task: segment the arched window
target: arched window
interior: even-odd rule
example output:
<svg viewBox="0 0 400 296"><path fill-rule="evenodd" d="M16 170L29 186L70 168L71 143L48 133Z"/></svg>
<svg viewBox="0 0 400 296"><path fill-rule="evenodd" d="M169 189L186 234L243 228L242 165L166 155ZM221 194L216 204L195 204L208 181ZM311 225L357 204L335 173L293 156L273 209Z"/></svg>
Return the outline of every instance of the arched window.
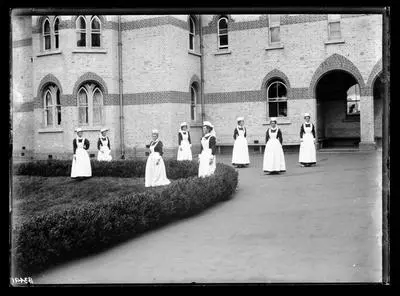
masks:
<svg viewBox="0 0 400 296"><path fill-rule="evenodd" d="M77 42L77 46L80 47L86 47L86 21L84 17L83 16L79 16L76 21Z"/></svg>
<svg viewBox="0 0 400 296"><path fill-rule="evenodd" d="M190 16L189 21L189 50L190 50L194 51L195 47L195 33L196 35L195 28L195 21L192 16Z"/></svg>
<svg viewBox="0 0 400 296"><path fill-rule="evenodd" d="M103 95L101 89L94 83L87 83L79 88L77 102L78 100L78 112L79 124L86 125L102 125L103 105Z"/></svg>
<svg viewBox="0 0 400 296"><path fill-rule="evenodd" d="M97 16L93 16L91 20L91 46L94 47L100 47L101 43L101 24Z"/></svg>
<svg viewBox="0 0 400 296"><path fill-rule="evenodd" d="M59 19L60 18L56 17L54 23L54 36L55 48L58 49L59 47Z"/></svg>
<svg viewBox="0 0 400 296"><path fill-rule="evenodd" d="M43 93L43 99L44 105L43 103L44 113L44 127L52 127L61 125L61 112L60 91L55 84L49 84L44 88Z"/></svg>
<svg viewBox="0 0 400 296"><path fill-rule="evenodd" d="M228 48L228 19L225 17L221 17L218 21L218 47L221 48Z"/></svg>
<svg viewBox="0 0 400 296"><path fill-rule="evenodd" d="M275 79L269 83L267 89L267 93L268 111L269 117L287 117L287 89L285 84L279 79Z"/></svg>
<svg viewBox="0 0 400 296"><path fill-rule="evenodd" d="M191 102L190 106L191 114L191 120L194 121L198 119L197 116L197 109L198 97L198 93L197 88L195 83L194 82L191 86Z"/></svg>
<svg viewBox="0 0 400 296"><path fill-rule="evenodd" d="M43 38L43 42L44 50L50 50L51 48L51 36L50 23L49 19L46 19L43 23L42 34Z"/></svg>

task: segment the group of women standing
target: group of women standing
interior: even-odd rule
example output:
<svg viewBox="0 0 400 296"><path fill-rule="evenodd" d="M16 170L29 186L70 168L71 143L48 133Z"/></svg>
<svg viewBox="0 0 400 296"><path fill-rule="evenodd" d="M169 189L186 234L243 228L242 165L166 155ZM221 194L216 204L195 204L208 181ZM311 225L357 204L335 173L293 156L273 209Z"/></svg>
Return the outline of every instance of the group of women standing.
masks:
<svg viewBox="0 0 400 296"><path fill-rule="evenodd" d="M282 132L278 126L276 118L270 118L270 127L266 130L265 141L265 148L263 160L263 171L267 173L277 173L286 171L286 167L282 144L283 141ZM150 151L146 164L145 175L145 187L161 186L171 184L166 175L165 165L163 159L163 144L159 137L159 131L155 129L152 132L152 140L148 146ZM201 139L201 151L198 157L199 166L198 173L198 177L204 177L212 175L216 168L216 136L214 126L208 121L203 122L203 136ZM73 141L73 150L74 154L72 164L71 177L75 178L80 177L90 177L92 175L89 156L86 150L88 150L90 145L89 141L83 137L83 130L77 129L77 136ZM301 145L300 143L299 163L302 167L316 165L315 132L315 127L310 121L310 114L306 113L304 115L305 122L301 125L300 132ZM250 164L247 137L247 130L244 124L244 117L239 117L233 135L234 143L232 155L232 164L239 168L244 167ZM183 121L178 132L178 144L177 161L192 161L191 138L187 123ZM110 141L106 134L109 129L102 129L97 143L98 153L97 159L100 161L112 161Z"/></svg>

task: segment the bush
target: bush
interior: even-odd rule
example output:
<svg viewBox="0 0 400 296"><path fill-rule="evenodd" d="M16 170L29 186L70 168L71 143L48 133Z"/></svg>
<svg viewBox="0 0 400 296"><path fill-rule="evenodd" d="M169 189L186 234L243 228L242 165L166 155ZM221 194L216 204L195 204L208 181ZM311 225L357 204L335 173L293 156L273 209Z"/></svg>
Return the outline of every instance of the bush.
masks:
<svg viewBox="0 0 400 296"><path fill-rule="evenodd" d="M175 220L193 215L220 201L228 200L235 191L238 181L238 173L231 167L222 164L218 164L214 175L205 178L191 177L175 181L166 186L151 188L143 192L130 194L106 201L102 201L90 203L33 217L16 226L13 237L12 254L12 259L16 268L16 274L23 275L32 275L60 262L102 250L106 247L136 235L145 231L165 224ZM179 176L178 168L187 172L197 172L195 162L186 162L181 165L171 161L168 166L174 176Z"/></svg>
<svg viewBox="0 0 400 296"><path fill-rule="evenodd" d="M105 176L114 177L139 178L144 178L145 172L146 160L114 160L110 162L100 162L96 160L91 160L92 176L101 177ZM60 176L70 176L71 171L72 161L66 160L40 160L32 162L15 164L13 166L13 175L25 175L51 177ZM168 179L173 179L173 180L190 176L196 176L198 172L198 166L197 161L179 161L172 159L164 159Z"/></svg>

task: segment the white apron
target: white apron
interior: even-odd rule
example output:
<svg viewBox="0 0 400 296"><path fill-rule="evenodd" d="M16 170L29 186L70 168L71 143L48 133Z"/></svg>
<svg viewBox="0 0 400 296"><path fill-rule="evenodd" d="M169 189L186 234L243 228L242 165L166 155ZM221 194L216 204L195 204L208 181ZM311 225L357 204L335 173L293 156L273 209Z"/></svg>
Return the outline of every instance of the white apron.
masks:
<svg viewBox="0 0 400 296"><path fill-rule="evenodd" d="M312 164L316 163L316 151L314 142L314 138L312 132L312 125L310 122L310 127L306 127L305 122L303 125L304 132L303 137L303 141L300 145L299 162L303 164Z"/></svg>
<svg viewBox="0 0 400 296"><path fill-rule="evenodd" d="M108 147L108 141L109 141L108 137L105 138L107 139L103 141L101 136L100 140L102 144L98 153L97 160L100 161L110 161L112 160L111 151Z"/></svg>
<svg viewBox="0 0 400 296"><path fill-rule="evenodd" d="M146 163L145 174L145 187L150 187L161 186L170 184L169 178L167 180L165 165L163 160L159 152L154 152L154 149L158 142L158 140L150 144L150 154L148 158ZM158 165L155 163L160 160Z"/></svg>
<svg viewBox="0 0 400 296"><path fill-rule="evenodd" d="M188 136L189 135L188 132L185 132L185 134L181 131L178 132L182 135L182 140L180 145L178 149L177 158L178 161L188 160L192 160L191 144L189 143Z"/></svg>
<svg viewBox="0 0 400 296"><path fill-rule="evenodd" d="M209 176L213 174L216 168L216 159L215 155L212 155L212 151L209 147L209 141L211 137L210 135L207 140L204 136L201 140L201 144L203 149L200 155L199 156L200 163L199 164L199 169L198 176L200 177L204 177ZM213 158L213 162L211 165L209 164L210 158Z"/></svg>
<svg viewBox="0 0 400 296"><path fill-rule="evenodd" d="M248 164L250 163L249 159L248 144L246 137L244 136L245 132L245 129L241 130L240 131L237 127L238 135L234 143L232 157L232 164Z"/></svg>
<svg viewBox="0 0 400 296"><path fill-rule="evenodd" d="M278 129L277 127L276 132L272 133L270 128L268 131L269 135L269 139L267 143L266 143L263 162L263 171L270 172L275 172L286 171L284 155L283 151L282 146L278 138L277 137Z"/></svg>
<svg viewBox="0 0 400 296"><path fill-rule="evenodd" d="M76 157L75 157L72 162L71 175L72 178L79 177L91 177L92 173L89 155L88 155L87 151L83 148L85 139L86 138L82 138L82 142L80 144L77 137L76 141L77 147L75 154Z"/></svg>

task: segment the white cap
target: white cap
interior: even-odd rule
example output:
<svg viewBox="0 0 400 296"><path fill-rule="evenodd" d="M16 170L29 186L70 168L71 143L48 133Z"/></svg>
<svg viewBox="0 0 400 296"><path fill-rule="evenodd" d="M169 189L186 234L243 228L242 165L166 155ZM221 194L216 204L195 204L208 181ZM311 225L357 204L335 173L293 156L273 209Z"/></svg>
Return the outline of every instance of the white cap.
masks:
<svg viewBox="0 0 400 296"><path fill-rule="evenodd" d="M272 117L271 119L270 117L270 123L273 122L277 123L277 118L276 117Z"/></svg>
<svg viewBox="0 0 400 296"><path fill-rule="evenodd" d="M102 128L100 131L101 133L109 130L108 128Z"/></svg>
<svg viewBox="0 0 400 296"><path fill-rule="evenodd" d="M215 127L208 121L204 121L203 124L203 126L208 126L212 128Z"/></svg>
<svg viewBox="0 0 400 296"><path fill-rule="evenodd" d="M238 117L237 119L238 123L240 121L244 121L244 117Z"/></svg>
<svg viewBox="0 0 400 296"><path fill-rule="evenodd" d="M82 131L82 129L80 128L76 128L76 130L75 130L77 133Z"/></svg>
<svg viewBox="0 0 400 296"><path fill-rule="evenodd" d="M152 134L159 134L159 131L157 129L153 129L152 132Z"/></svg>
<svg viewBox="0 0 400 296"><path fill-rule="evenodd" d="M180 125L181 127L186 126L187 126L187 123L186 122L182 122Z"/></svg>
<svg viewBox="0 0 400 296"><path fill-rule="evenodd" d="M304 117L311 117L309 113L304 113Z"/></svg>

